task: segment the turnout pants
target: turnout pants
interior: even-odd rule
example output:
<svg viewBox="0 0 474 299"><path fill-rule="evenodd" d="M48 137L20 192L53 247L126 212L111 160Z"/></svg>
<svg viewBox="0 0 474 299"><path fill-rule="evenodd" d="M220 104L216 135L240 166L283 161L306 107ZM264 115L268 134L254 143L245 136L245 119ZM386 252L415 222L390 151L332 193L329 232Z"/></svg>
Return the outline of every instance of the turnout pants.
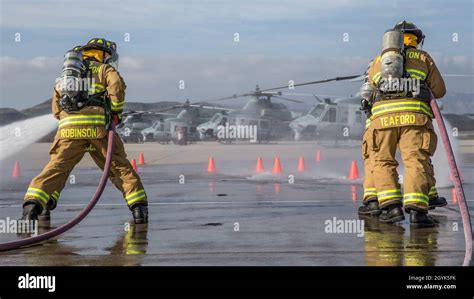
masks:
<svg viewBox="0 0 474 299"><path fill-rule="evenodd" d="M51 209L55 209L61 191L64 187L69 176L74 167L83 157L85 152L89 151L93 159L98 166L103 169L105 162L108 141L107 136L99 139L61 139L56 137L50 150L50 160L38 176L33 179L30 184L24 199L25 202L34 202L39 204L44 208L48 205ZM147 197L139 176L133 169L131 164L126 157L124 146L119 136L115 132L113 155L109 177L113 184L121 191L126 202L130 209L137 204L147 205ZM52 204L47 203L52 199Z"/></svg>
<svg viewBox="0 0 474 299"><path fill-rule="evenodd" d="M370 144L367 139L370 134L368 129L363 135L362 150L362 156L364 164L364 170L363 191L364 189L363 198L363 204L367 205L370 201L377 200L377 193L373 173L373 164L372 160L373 152L372 147L368 145ZM436 182L434 174L434 168L430 160L431 175L430 177L433 181L428 195L429 199L433 199L438 197L438 193L435 186Z"/></svg>
<svg viewBox="0 0 474 299"><path fill-rule="evenodd" d="M402 199L406 210L414 209L420 211L427 212L429 196L433 194L433 188L436 182L434 176L433 168L430 158L436 150L437 138L432 125L431 120L422 125L414 125L384 128L378 128L372 125L366 132L367 135L366 140L368 167L373 169L370 176L364 182L364 188L369 188L371 183L374 185L380 208L384 209L388 206L394 204L402 204ZM398 163L395 159L397 148L399 148L403 162L405 171L403 181L404 188L403 197L398 180L398 173L397 171Z"/></svg>

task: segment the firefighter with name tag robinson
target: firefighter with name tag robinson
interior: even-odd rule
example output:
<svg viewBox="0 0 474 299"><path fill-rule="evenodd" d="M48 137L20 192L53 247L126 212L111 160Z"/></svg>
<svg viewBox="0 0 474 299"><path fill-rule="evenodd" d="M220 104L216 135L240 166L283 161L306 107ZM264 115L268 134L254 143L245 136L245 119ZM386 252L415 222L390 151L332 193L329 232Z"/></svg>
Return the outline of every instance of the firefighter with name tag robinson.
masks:
<svg viewBox="0 0 474 299"><path fill-rule="evenodd" d="M57 133L50 151L50 160L38 176L31 181L24 198L23 211L23 220L42 220L47 221L51 218L49 211L56 207L60 195L73 168L82 158L86 152L90 152L93 159L100 168L104 167L107 148L107 128L109 121L114 121L117 125L121 120L121 116L124 104L126 86L118 71L118 56L115 43L102 38L93 38L86 45L76 47L66 53L61 76L54 89L52 100L52 114L59 120ZM121 192L133 216L135 223L144 223L148 222L147 196L139 177L128 160L120 137L116 133L110 174L110 178L113 183Z"/></svg>

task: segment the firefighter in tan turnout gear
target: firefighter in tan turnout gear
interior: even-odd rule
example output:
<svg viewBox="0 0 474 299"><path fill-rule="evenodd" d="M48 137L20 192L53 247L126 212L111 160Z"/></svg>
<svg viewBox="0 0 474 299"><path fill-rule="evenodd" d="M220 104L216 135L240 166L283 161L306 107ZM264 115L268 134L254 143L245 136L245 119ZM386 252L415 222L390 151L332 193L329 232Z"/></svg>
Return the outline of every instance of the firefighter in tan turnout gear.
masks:
<svg viewBox="0 0 474 299"><path fill-rule="evenodd" d="M393 223L404 220L402 202L406 212L410 214L410 223L415 226L426 227L435 226L435 221L427 215L429 208L446 205L446 200L437 196L433 167L430 158L436 150L437 140L431 120L433 116L429 103L432 93L435 98L442 98L446 91L444 81L433 60L428 53L417 48L424 41L424 34L413 23L403 21L384 34L382 53L373 60L367 72L367 80L361 88L362 103L363 109L370 110L370 116L362 148L365 165L366 179L364 183L364 206L359 209L359 214L381 214L380 210L384 211L379 217L380 222ZM403 186L403 195L398 180L396 154L397 148L400 150L405 170Z"/></svg>
<svg viewBox="0 0 474 299"><path fill-rule="evenodd" d="M52 99L52 114L59 120L57 133L50 151L50 160L39 175L32 180L24 197L23 214L23 220L49 220L49 211L55 208L61 192L73 168L82 158L86 152L90 153L93 159L100 168L104 167L107 148L107 126L109 121L114 121L117 125L121 120L121 116L124 104L126 86L118 71L118 55L116 51L116 44L103 38L93 38L86 45L77 47L66 53L62 74L55 87ZM128 206L132 212L135 223L146 223L148 219L147 196L139 177L128 160L120 137L116 133L110 172L110 178L114 185L121 191Z"/></svg>
<svg viewBox="0 0 474 299"><path fill-rule="evenodd" d="M372 118L369 104L366 100L362 100L362 110L366 112L366 131L363 136L362 149L362 156L364 163L364 169L365 169L363 185L363 206L359 208L358 215L365 216L379 216L382 212L379 207L375 185L375 180L373 176L371 155L373 151L372 149L368 147L368 139L370 130L367 130L370 126ZM437 207L442 207L447 205L447 201L445 197L440 197L435 186L432 186L428 194L429 200L429 209L431 210ZM366 71L365 76L364 84L361 89L362 94L366 91L372 92L372 86L367 89L364 85L369 83L368 77ZM370 63L368 69L370 69L372 62Z"/></svg>

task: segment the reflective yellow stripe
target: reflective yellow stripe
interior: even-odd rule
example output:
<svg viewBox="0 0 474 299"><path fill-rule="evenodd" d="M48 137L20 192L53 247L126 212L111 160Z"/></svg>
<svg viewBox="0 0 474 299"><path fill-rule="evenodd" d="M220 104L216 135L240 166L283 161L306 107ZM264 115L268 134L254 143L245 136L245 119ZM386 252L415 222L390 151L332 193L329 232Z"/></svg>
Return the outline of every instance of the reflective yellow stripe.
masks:
<svg viewBox="0 0 474 299"><path fill-rule="evenodd" d="M91 114L89 115L79 115L69 116L62 119L58 122L60 123L67 120L74 119L74 120L79 119L96 118L100 118L105 119L105 115L99 114Z"/></svg>
<svg viewBox="0 0 474 299"><path fill-rule="evenodd" d="M364 190L364 197L373 196L377 196L377 193L375 188L367 188L365 189Z"/></svg>
<svg viewBox="0 0 474 299"><path fill-rule="evenodd" d="M410 73L410 77L413 78L418 79L422 81L425 79L425 78L417 74Z"/></svg>
<svg viewBox="0 0 474 299"><path fill-rule="evenodd" d="M143 189L141 189L137 191L126 196L126 199L128 199L134 196L145 192L145 190Z"/></svg>
<svg viewBox="0 0 474 299"><path fill-rule="evenodd" d="M52 198L56 201L59 199L60 193L56 191L51 194L51 198Z"/></svg>
<svg viewBox="0 0 474 299"><path fill-rule="evenodd" d="M430 190L428 196L429 194L429 197L437 196L438 194L436 187L432 187Z"/></svg>
<svg viewBox="0 0 474 299"><path fill-rule="evenodd" d="M425 72L415 69L406 69L406 71L415 77L421 79L421 80L425 80L427 75Z"/></svg>
<svg viewBox="0 0 474 299"><path fill-rule="evenodd" d="M412 192L414 193L406 193L405 192L404 197L416 196L428 198L427 197L425 194L417 192Z"/></svg>
<svg viewBox="0 0 474 299"><path fill-rule="evenodd" d="M405 111L418 112L422 112L426 114L431 117L433 117L430 107L426 103L419 101L399 101L401 102L390 103L377 105L372 108L372 113L374 117L383 114L387 113Z"/></svg>
<svg viewBox="0 0 474 299"><path fill-rule="evenodd" d="M44 191L38 188L29 187L28 190L29 191L33 191L37 192L41 194L47 198L49 198L48 192L47 194L45 191Z"/></svg>
<svg viewBox="0 0 474 299"><path fill-rule="evenodd" d="M378 193L381 194L386 193L401 192L401 190L399 189L388 189L390 190L385 190Z"/></svg>
<svg viewBox="0 0 474 299"><path fill-rule="evenodd" d="M377 193L375 192L364 192L364 197L369 196L373 196L371 195L376 196L377 196Z"/></svg>
<svg viewBox="0 0 474 299"><path fill-rule="evenodd" d="M428 203L429 197L426 195L422 193L407 193L405 194L404 195L404 203L420 203L428 205Z"/></svg>
<svg viewBox="0 0 474 299"><path fill-rule="evenodd" d="M131 205L136 202L140 200L146 199L146 194L144 194L136 198L129 200L127 200L128 205Z"/></svg>
<svg viewBox="0 0 474 299"><path fill-rule="evenodd" d="M400 198L402 197L400 189L389 189L391 190L386 190L379 192L377 192L377 196L379 200L380 201L384 201L390 199L396 198Z"/></svg>
<svg viewBox="0 0 474 299"><path fill-rule="evenodd" d="M377 196L377 197L379 201L379 202L383 202L388 200L391 199L401 199L401 194L397 195L394 195L381 197Z"/></svg>
<svg viewBox="0 0 474 299"><path fill-rule="evenodd" d="M111 101L111 110L115 112L123 110L123 109L125 102L123 101L121 102L117 102Z"/></svg>
<svg viewBox="0 0 474 299"><path fill-rule="evenodd" d="M106 124L105 120L87 120L89 121L84 120L82 121L71 121L60 125L59 128L61 128L70 125L104 125Z"/></svg>
<svg viewBox="0 0 474 299"><path fill-rule="evenodd" d="M88 91L90 93L95 93L105 91L105 86L101 84L92 84Z"/></svg>
<svg viewBox="0 0 474 299"><path fill-rule="evenodd" d="M410 112L424 112L422 113L429 115L427 116L433 117L431 111L428 111L421 107L414 107L404 106L406 107L390 108L384 109L383 111L379 111L373 114L376 116L383 114L397 112L401 112L405 111Z"/></svg>
<svg viewBox="0 0 474 299"><path fill-rule="evenodd" d="M111 101L111 106L114 107L123 107L125 103L124 101L120 102L117 102Z"/></svg>
<svg viewBox="0 0 474 299"><path fill-rule="evenodd" d="M428 205L428 201L427 201L423 199L417 198L413 198L411 199L404 199L404 204L407 205L405 204L415 203L419 203L424 205Z"/></svg>
<svg viewBox="0 0 474 299"><path fill-rule="evenodd" d="M125 198L127 202L128 205L131 205L136 202L140 200L146 200L147 197L144 189L141 189L137 191L126 196Z"/></svg>
<svg viewBox="0 0 474 299"><path fill-rule="evenodd" d="M35 198L41 199L44 203L47 203L49 199L49 195L44 191L40 189L31 187L27 189L26 196L31 196Z"/></svg>
<svg viewBox="0 0 474 299"><path fill-rule="evenodd" d="M68 125L104 125L106 124L105 117L104 115L79 115L77 116L72 116L64 118L59 121L59 127L61 128Z"/></svg>
<svg viewBox="0 0 474 299"><path fill-rule="evenodd" d="M366 129L369 127L373 119L373 118L372 114L370 117L366 119Z"/></svg>
<svg viewBox="0 0 474 299"><path fill-rule="evenodd" d="M376 73L373 77L373 81L377 84L381 77L381 72Z"/></svg>
<svg viewBox="0 0 474 299"><path fill-rule="evenodd" d="M49 200L45 199L38 194L37 193L27 192L26 195L27 196L33 197L39 199L46 204L48 201Z"/></svg>

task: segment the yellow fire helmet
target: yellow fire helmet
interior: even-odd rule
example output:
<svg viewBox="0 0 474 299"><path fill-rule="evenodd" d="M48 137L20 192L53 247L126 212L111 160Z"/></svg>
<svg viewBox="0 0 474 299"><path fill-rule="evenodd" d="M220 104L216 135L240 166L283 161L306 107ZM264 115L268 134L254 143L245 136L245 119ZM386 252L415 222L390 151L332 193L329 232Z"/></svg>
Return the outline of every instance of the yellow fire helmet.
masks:
<svg viewBox="0 0 474 299"><path fill-rule="evenodd" d="M89 57L93 57L99 61L110 65L116 69L118 69L118 63L119 57L117 51L117 46L115 42L110 41L103 38L92 38L86 45L82 46L80 50L84 51L84 56Z"/></svg>
<svg viewBox="0 0 474 299"><path fill-rule="evenodd" d="M425 36L422 31L422 30L417 27L414 23L410 22L404 20L404 21L400 22L395 25L393 29L401 30L404 34L404 39L405 45L410 45L411 47L411 44L407 44L407 42L412 43L413 43L414 39L409 35L414 35L416 38L415 42L417 42L415 46L419 44L423 44Z"/></svg>

